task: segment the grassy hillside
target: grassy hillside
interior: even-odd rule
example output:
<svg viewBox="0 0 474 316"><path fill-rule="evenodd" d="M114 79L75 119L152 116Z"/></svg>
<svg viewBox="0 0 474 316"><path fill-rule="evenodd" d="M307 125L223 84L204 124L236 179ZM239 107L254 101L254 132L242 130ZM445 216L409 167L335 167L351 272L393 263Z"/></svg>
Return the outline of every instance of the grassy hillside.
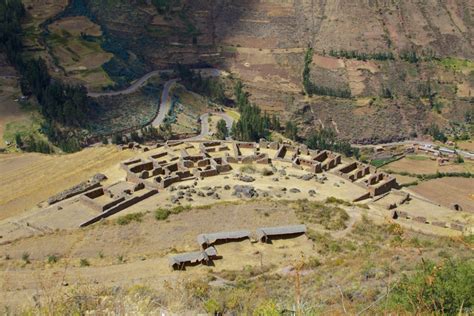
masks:
<svg viewBox="0 0 474 316"><path fill-rule="evenodd" d="M83 314L89 311L102 312L113 309L121 314L134 313L147 314L165 311L182 315L204 313L233 313L249 315L279 315L285 311L298 311L300 315L331 314L394 314L468 313L473 306L472 295L474 281L472 252L473 238L446 238L430 236L404 229L392 222L376 223L363 216L352 224L338 214L321 217L325 223L339 223L344 225L327 225L328 230L301 213L326 212L318 206L301 201L296 203L273 202L225 203L193 209L184 208L182 213L172 215L166 220L156 220L154 214L128 216L128 220L120 218L82 230L50 232L38 237L18 240L8 245L0 246L5 256L0 262L3 278L8 281L2 289L3 306L9 306L11 311L22 310L37 313ZM280 221L293 221L297 218L311 227L308 236L290 240L276 240L271 244L251 243L247 241L217 246L224 258L211 267L199 266L178 272L170 270L167 265L167 257L177 252L194 249L195 233L208 230L219 222L223 230L229 227L254 227ZM40 283L35 307L23 300ZM62 244L60 249L53 245Z"/></svg>

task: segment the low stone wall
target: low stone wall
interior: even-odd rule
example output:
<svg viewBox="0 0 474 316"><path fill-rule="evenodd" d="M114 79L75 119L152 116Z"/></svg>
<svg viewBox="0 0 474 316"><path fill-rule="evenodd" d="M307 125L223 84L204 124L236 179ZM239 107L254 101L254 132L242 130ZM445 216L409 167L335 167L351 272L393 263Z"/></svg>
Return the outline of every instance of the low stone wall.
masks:
<svg viewBox="0 0 474 316"><path fill-rule="evenodd" d="M142 195L133 197L124 201L123 202L108 210L91 219L81 224L80 227L85 227L90 225L117 213L125 209L146 199L158 193L158 191L156 190L152 190L147 192Z"/></svg>
<svg viewBox="0 0 474 316"><path fill-rule="evenodd" d="M48 204L51 205L77 195L81 194L90 190L101 186L100 182L108 178L102 174L97 174L89 180L84 182L82 182L75 186L71 188L53 196L48 199Z"/></svg>
<svg viewBox="0 0 474 316"><path fill-rule="evenodd" d="M386 180L382 180L385 182L375 185L377 186L373 186L369 187L369 193L370 191L372 197L374 197L385 193L398 188L398 184L395 177L390 177Z"/></svg>
<svg viewBox="0 0 474 316"><path fill-rule="evenodd" d="M425 217L421 216L416 216L414 217L404 211L394 210L393 209L391 217L394 219L397 219L402 218L406 220L412 220L416 222L428 225L431 225L444 228L448 228L462 232L466 232L466 228L463 224L457 223L449 223L442 221L431 221Z"/></svg>

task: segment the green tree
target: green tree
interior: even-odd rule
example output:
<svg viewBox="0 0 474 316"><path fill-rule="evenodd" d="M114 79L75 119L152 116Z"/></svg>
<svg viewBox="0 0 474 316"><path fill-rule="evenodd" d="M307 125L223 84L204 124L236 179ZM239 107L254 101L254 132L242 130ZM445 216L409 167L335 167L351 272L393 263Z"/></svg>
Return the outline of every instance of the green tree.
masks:
<svg viewBox="0 0 474 316"><path fill-rule="evenodd" d="M280 120L279 117L274 114L272 115L271 124L271 129L275 130L273 131L279 132L281 128Z"/></svg>
<svg viewBox="0 0 474 316"><path fill-rule="evenodd" d="M313 92L312 81L311 83L310 74L310 66L313 60L313 48L309 46L305 54L304 63L304 67L302 76L303 78L303 86L306 93L310 96L312 96Z"/></svg>
<svg viewBox="0 0 474 316"><path fill-rule="evenodd" d="M349 142L339 140L336 138L336 134L334 130L326 128L322 129L313 131L305 142L308 147L312 149L329 150L341 153L349 157L353 156L357 158L361 155L358 149L351 146Z"/></svg>
<svg viewBox="0 0 474 316"><path fill-rule="evenodd" d="M23 144L24 144L20 134L18 133L15 134L15 139L16 145L20 148L22 148Z"/></svg>
<svg viewBox="0 0 474 316"><path fill-rule="evenodd" d="M285 136L290 139L294 141L298 140L297 139L297 125L291 121L289 121L286 123L285 130Z"/></svg>
<svg viewBox="0 0 474 316"><path fill-rule="evenodd" d="M218 121L217 126L217 130L216 137L221 140L225 140L228 136L229 133L226 122L224 119L222 119Z"/></svg>
<svg viewBox="0 0 474 316"><path fill-rule="evenodd" d="M240 119L232 126L232 135L234 139L244 141L257 141L261 138L269 138L269 130L270 120L267 114L262 115L261 110L257 105L251 104L248 93L244 92L242 83L238 81L233 91L236 93L235 97L237 101L237 105L241 115Z"/></svg>
<svg viewBox="0 0 474 316"><path fill-rule="evenodd" d="M310 67L312 63L313 59L313 49L309 46L305 55L304 61L304 65L302 77L303 85L305 93L309 95L310 97L314 94L345 98L351 98L351 91L348 89L336 89L329 87L321 86L314 84L311 80L310 74L311 70Z"/></svg>

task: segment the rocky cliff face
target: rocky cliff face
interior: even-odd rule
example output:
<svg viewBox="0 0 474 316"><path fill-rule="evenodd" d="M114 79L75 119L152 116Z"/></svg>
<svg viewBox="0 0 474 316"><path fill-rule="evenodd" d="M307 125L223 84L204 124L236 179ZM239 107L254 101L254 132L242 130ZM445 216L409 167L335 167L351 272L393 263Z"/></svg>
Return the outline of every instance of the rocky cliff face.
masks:
<svg viewBox="0 0 474 316"><path fill-rule="evenodd" d="M473 64L469 62L459 65L461 59L474 59L474 4L468 0L393 1L389 0L207 0L200 1L184 0L161 15L149 1L89 1L85 2L86 14L102 27L106 41L103 47L116 55L105 67L109 74L124 81L130 80L152 69L168 67L178 62L189 64L206 64L230 70L245 82L255 102L268 111L281 113L283 117L296 119L309 130L316 125L332 125L342 137L363 142L375 140L382 141L405 138L420 132L425 125L434 122L446 125L449 120L462 120L465 112L472 108L472 93L474 85ZM303 61L308 45L314 49L311 77L316 85L333 89L348 89L356 99L347 100L331 97L306 97L301 94ZM359 54L393 54L394 60L385 61L374 58L349 58L340 55L348 52ZM433 97L442 105L433 111ZM416 61L408 60L416 52ZM393 118L398 123L386 124Z"/></svg>

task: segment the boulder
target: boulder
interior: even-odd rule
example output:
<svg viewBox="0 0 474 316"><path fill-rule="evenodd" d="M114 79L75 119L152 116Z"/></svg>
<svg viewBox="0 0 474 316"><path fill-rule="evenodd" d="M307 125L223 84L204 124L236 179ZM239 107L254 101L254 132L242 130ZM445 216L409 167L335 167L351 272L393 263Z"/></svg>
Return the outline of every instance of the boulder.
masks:
<svg viewBox="0 0 474 316"><path fill-rule="evenodd" d="M254 182L255 180L256 179L248 175L241 175L239 178L240 181L247 182Z"/></svg>
<svg viewBox="0 0 474 316"><path fill-rule="evenodd" d="M258 197L258 194L253 186L247 185L235 185L234 188L234 195L237 196L242 196L247 198L251 198Z"/></svg>

